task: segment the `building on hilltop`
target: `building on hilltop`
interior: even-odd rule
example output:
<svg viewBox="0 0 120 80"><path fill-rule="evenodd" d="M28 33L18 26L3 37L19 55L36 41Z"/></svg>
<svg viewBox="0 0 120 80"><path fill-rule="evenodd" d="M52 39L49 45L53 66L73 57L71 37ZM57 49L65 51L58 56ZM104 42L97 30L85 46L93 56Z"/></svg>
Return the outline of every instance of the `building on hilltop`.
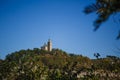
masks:
<svg viewBox="0 0 120 80"><path fill-rule="evenodd" d="M48 51L52 51L52 43L50 39L49 39L47 44L48 48Z"/></svg>
<svg viewBox="0 0 120 80"><path fill-rule="evenodd" d="M42 50L51 51L52 51L52 41L49 39L46 45L46 42L41 48Z"/></svg>

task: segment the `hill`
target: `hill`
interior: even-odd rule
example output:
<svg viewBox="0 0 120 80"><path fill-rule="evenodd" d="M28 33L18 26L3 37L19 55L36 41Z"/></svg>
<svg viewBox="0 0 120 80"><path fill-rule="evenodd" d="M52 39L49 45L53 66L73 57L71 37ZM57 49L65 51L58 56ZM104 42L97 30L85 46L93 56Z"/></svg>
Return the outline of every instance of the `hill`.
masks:
<svg viewBox="0 0 120 80"><path fill-rule="evenodd" d="M114 80L119 80L120 78L120 58L113 56L108 56L105 58L94 59L90 59L81 55L69 54L66 52L59 49L53 49L51 52L42 50L37 48L32 49L34 50L27 49L29 50L21 50L7 55L5 59L6 60L0 60L0 80Z"/></svg>

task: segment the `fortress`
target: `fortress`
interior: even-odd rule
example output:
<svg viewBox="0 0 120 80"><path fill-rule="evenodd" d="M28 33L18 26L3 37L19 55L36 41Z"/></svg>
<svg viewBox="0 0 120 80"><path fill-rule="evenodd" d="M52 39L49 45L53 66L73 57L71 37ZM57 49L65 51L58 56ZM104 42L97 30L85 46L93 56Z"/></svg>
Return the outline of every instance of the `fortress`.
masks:
<svg viewBox="0 0 120 80"><path fill-rule="evenodd" d="M42 50L51 51L52 51L52 43L50 39L49 39L47 43L44 44L41 48Z"/></svg>

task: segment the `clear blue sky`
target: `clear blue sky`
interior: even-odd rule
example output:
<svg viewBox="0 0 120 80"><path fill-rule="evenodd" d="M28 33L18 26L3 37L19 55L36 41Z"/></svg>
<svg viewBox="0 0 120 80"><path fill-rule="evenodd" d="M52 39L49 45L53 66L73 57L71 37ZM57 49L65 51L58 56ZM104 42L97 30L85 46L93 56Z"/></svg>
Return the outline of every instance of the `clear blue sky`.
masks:
<svg viewBox="0 0 120 80"><path fill-rule="evenodd" d="M40 48L50 37L52 40L54 49L55 48L59 48L67 52L72 53L81 54L85 56L87 56L91 58L94 58L93 53L97 52L101 54L102 58L106 55L115 55L120 56L116 51L120 44L120 40L114 40L117 35L120 28L117 24L113 22L112 18L101 26L98 31L94 32L93 31L93 22L97 16L94 13L89 15L85 15L83 12L84 7L88 5L89 4L94 2L94 0L0 0L0 58L5 58L5 56L9 53L21 50L22 49L26 49L30 48L31 49L36 48Z"/></svg>

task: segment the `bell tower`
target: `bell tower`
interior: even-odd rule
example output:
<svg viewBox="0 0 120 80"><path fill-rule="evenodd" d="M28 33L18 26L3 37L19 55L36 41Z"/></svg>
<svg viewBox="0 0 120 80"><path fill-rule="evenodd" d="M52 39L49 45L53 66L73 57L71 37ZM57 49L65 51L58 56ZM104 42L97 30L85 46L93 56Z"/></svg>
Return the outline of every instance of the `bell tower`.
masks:
<svg viewBox="0 0 120 80"><path fill-rule="evenodd" d="M49 38L47 45L48 43L48 51L52 51L52 43L50 39Z"/></svg>

